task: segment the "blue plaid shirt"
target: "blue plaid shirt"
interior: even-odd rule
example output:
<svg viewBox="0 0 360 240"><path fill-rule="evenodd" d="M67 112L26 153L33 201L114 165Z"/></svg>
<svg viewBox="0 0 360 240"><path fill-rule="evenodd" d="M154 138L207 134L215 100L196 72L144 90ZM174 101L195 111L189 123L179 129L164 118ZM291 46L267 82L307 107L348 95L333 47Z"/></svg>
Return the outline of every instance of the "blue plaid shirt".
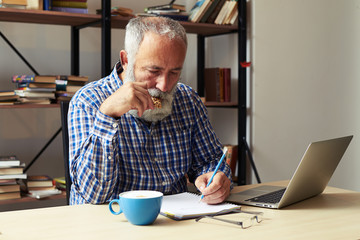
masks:
<svg viewBox="0 0 360 240"><path fill-rule="evenodd" d="M207 111L196 92L186 85L178 83L173 102L172 114L161 121L154 123L148 123L127 113L117 119L107 116L98 110L102 102L118 89L123 84L118 75L119 68L115 67L110 75L97 81L89 83L75 94L70 103L68 116L70 157L70 174L73 183L71 189L70 204L96 203L103 203L115 198L123 191L144 189L161 191L165 194L172 194L187 191L186 173L192 183L199 176L207 172L214 170L222 154L222 146L215 134L207 116ZM224 172L231 179L230 169L224 161L219 170Z"/></svg>

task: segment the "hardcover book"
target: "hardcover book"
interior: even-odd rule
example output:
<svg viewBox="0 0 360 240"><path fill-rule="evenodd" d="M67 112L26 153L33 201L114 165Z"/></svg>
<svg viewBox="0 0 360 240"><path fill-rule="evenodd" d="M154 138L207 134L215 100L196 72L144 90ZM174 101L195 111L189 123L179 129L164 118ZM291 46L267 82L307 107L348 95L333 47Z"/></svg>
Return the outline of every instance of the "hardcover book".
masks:
<svg viewBox="0 0 360 240"><path fill-rule="evenodd" d="M53 179L50 177L46 175L30 175L32 176L28 176L27 181L27 186L30 187L49 187L53 186Z"/></svg>

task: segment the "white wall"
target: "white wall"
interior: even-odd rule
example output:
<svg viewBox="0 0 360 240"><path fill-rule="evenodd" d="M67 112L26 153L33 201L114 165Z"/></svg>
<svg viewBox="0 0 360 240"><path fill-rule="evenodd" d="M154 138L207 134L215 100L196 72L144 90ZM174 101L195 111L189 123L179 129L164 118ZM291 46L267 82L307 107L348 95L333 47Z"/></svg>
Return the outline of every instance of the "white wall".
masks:
<svg viewBox="0 0 360 240"><path fill-rule="evenodd" d="M360 191L360 177L358 173L360 168L359 134L360 130L359 121L360 113L358 105L359 101L360 75L360 48L359 44L360 28L360 0L250 0L248 4L250 8L251 30L251 58L253 63L251 74L252 99L251 103L252 127L251 136L254 155L262 181L289 179L294 171L309 142L348 135L354 135L353 140L331 180L330 185Z"/></svg>
<svg viewBox="0 0 360 240"><path fill-rule="evenodd" d="M18 49L40 74L70 74L70 26L61 26L0 22L1 31ZM0 155L16 154L20 159L28 164L57 130L61 127L60 110L56 108L34 109L0 109ZM80 74L89 76L92 81L101 78L101 41L100 28L87 28L80 30ZM206 66L233 67L233 88L237 87L236 78L236 35L231 36L215 37L206 42L208 49L215 49L206 55ZM24 64L2 39L0 39L0 90L14 89L14 85L11 81L11 76L15 74L32 74L31 70ZM53 177L63 176L63 166L62 139L60 134L38 160L29 170L28 174L48 174ZM225 143L236 144L237 114L236 110L227 109L209 109L210 118L221 140ZM182 81L196 89L196 76L197 72L196 63L196 35L190 33L188 53L183 72ZM112 0L112 6L124 6L132 9L136 12L142 12L146 6L169 3L168 0L127 1L123 0ZM112 56L111 65L115 64L118 59L119 52L123 47L124 30L113 29L111 33L112 39L111 52ZM99 0L88 0L90 13L95 13L96 9L102 7ZM195 0L178 0L177 3L182 3L189 7L193 6ZM233 90L233 99L237 98L236 92Z"/></svg>

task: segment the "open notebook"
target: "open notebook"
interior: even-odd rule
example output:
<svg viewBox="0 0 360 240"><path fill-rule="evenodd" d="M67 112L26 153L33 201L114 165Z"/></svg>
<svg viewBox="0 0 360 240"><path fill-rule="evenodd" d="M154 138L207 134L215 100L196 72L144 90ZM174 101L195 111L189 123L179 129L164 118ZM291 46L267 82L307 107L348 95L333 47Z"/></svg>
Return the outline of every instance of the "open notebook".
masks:
<svg viewBox="0 0 360 240"><path fill-rule="evenodd" d="M239 205L229 203L225 203L213 205L209 205L203 202L199 202L200 196L196 194L188 192L178 194L163 196L163 200L160 214L176 220L181 220L195 218L200 216L214 214L223 210L240 209Z"/></svg>

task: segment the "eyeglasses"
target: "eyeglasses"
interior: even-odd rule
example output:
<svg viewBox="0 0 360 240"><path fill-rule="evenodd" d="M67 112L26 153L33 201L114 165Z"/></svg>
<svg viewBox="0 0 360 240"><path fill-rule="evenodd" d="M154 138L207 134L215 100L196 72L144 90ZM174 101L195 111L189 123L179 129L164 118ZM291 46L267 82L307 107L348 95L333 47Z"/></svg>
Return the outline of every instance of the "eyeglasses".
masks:
<svg viewBox="0 0 360 240"><path fill-rule="evenodd" d="M211 219L220 221L237 225L240 225L243 230L252 226L256 223L260 223L263 219L263 212L254 212L238 210L227 210L225 211L221 211L217 213L212 215L208 215L202 216L196 219L195 221L197 222L204 218L209 218ZM249 214L253 215L253 216L242 221L238 221L221 218L217 217L219 215L226 214L229 213L242 213Z"/></svg>

